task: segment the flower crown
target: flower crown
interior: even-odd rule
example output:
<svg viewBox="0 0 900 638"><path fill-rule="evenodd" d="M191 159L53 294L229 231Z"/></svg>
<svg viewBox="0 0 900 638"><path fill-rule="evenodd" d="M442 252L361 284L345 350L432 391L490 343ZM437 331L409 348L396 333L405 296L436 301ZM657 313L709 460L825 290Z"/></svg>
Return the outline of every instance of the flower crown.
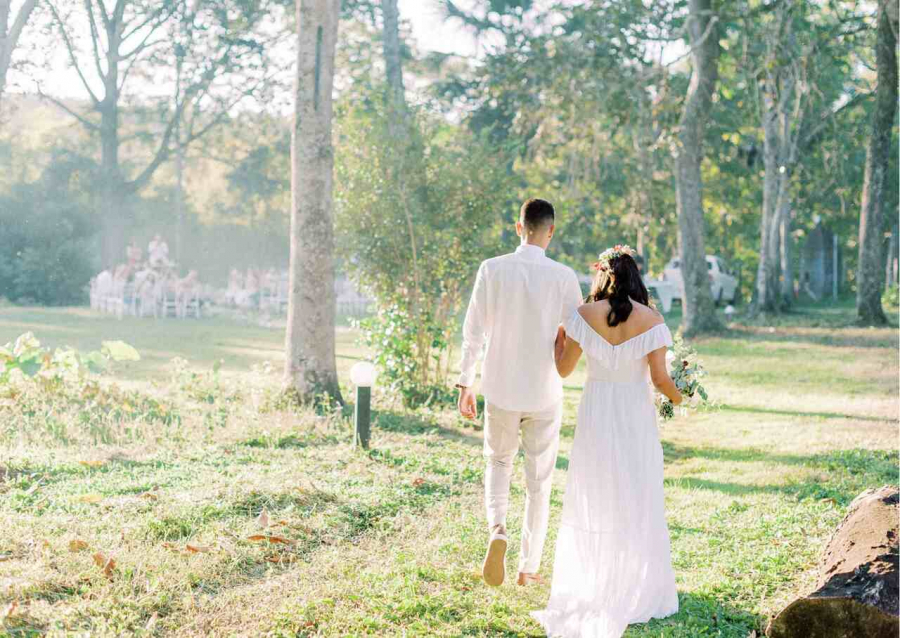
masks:
<svg viewBox="0 0 900 638"><path fill-rule="evenodd" d="M598 257L598 261L592 264L592 270L596 271L601 270L605 271L608 270L609 262L624 255L634 256L635 252L629 245L616 245L615 246L604 251Z"/></svg>

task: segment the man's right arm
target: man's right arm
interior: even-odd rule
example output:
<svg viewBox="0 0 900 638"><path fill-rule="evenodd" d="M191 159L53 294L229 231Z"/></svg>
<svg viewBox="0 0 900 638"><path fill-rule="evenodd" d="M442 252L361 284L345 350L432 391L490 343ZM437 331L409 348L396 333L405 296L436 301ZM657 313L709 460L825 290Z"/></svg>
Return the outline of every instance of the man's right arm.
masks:
<svg viewBox="0 0 900 638"><path fill-rule="evenodd" d="M486 272L485 264L483 262L478 272L463 327L463 338L459 380L457 385L460 389L458 408L461 415L466 418L473 419L477 417L476 399L473 387L475 381L477 361L481 353L489 327Z"/></svg>
<svg viewBox="0 0 900 638"><path fill-rule="evenodd" d="M476 364L483 348L488 330L488 322L487 277L485 265L483 262L478 271L463 326L463 337L459 379L458 384L465 387L470 387L474 384L476 373Z"/></svg>

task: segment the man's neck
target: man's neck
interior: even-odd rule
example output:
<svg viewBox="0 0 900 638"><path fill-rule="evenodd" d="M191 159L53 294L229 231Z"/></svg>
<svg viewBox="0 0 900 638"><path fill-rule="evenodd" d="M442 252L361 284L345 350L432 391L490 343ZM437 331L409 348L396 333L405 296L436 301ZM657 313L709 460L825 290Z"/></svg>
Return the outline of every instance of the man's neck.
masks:
<svg viewBox="0 0 900 638"><path fill-rule="evenodd" d="M523 239L520 244L520 246L525 247L527 246L541 249L545 251L547 246L542 244L535 241L530 241L526 239Z"/></svg>

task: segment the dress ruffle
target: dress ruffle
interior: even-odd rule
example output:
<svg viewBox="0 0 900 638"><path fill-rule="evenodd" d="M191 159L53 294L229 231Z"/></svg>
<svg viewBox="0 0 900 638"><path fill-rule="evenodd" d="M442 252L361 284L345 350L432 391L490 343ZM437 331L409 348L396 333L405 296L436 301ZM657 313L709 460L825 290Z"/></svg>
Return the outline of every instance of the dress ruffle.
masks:
<svg viewBox="0 0 900 638"><path fill-rule="evenodd" d="M570 317L564 324L568 336L578 343L586 354L602 362L603 366L612 370L618 370L623 362L629 362L641 359L653 351L663 347L670 347L673 343L671 332L665 323L660 323L641 334L618 345L613 345L608 342L589 325L579 311L575 310Z"/></svg>

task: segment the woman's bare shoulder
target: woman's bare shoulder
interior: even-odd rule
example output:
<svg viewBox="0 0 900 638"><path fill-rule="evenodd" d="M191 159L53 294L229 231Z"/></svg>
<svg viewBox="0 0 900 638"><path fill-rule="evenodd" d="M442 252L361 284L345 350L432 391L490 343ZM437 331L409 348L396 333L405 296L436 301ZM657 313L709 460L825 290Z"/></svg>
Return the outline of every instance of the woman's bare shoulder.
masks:
<svg viewBox="0 0 900 638"><path fill-rule="evenodd" d="M664 323L664 318L655 308L648 306L636 301L632 300L633 306L633 313L643 327L647 329L651 328L659 324Z"/></svg>
<svg viewBox="0 0 900 638"><path fill-rule="evenodd" d="M602 300L598 301L588 302L578 307L578 312L586 319L593 317L605 317L609 311L609 304L608 300Z"/></svg>

